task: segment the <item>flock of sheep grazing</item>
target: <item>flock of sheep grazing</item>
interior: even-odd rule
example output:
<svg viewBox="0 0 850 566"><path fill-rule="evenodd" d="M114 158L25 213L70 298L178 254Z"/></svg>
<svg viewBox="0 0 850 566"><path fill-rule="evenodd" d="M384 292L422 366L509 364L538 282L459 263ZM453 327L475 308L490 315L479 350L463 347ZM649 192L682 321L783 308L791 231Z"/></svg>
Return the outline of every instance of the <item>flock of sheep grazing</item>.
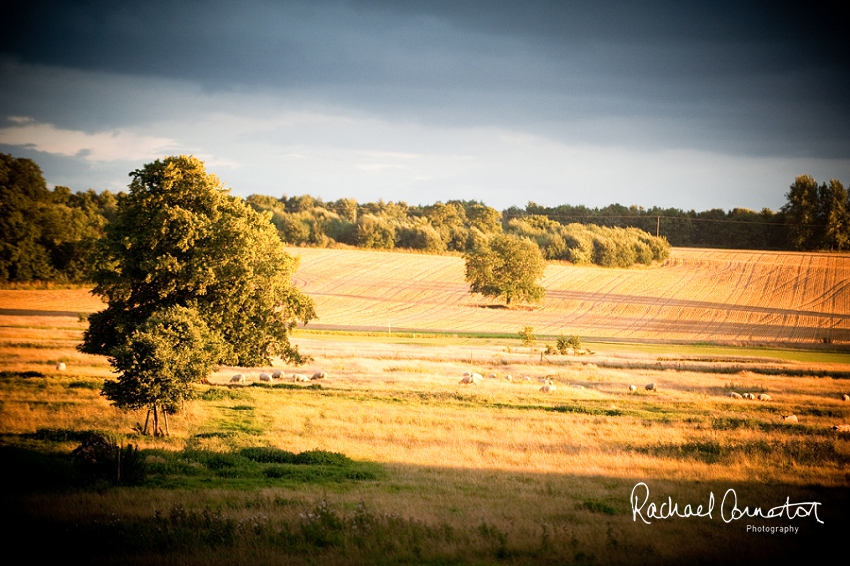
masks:
<svg viewBox="0 0 850 566"><path fill-rule="evenodd" d="M730 392L729 397L733 399L744 399L766 401L772 401L772 398L769 394L763 393L756 395L752 393L748 393L740 394L736 392Z"/></svg>
<svg viewBox="0 0 850 566"><path fill-rule="evenodd" d="M757 395L748 392L741 394L733 391L728 394L731 399L742 399L757 400L766 402L774 400L768 393L761 393ZM329 375L323 371L317 371L310 378L305 374L293 373L290 379L294 382L307 382L326 379ZM271 373L261 372L258 377L259 381L263 383L271 383L283 381L285 377L284 372L279 369ZM459 383L473 385L480 383L484 379L481 374L473 372L465 372ZM537 378L542 385L538 390L543 393L553 393L556 389L551 378ZM229 385L244 385L246 381L245 374L237 373L230 378ZM779 416L781 421L789 423L796 423L800 421L795 414ZM850 432L850 424L833 425L832 430L843 433ZM645 391L657 391L657 384L653 382L645 385ZM67 367L64 362L58 362L55 366L56 371L66 371ZM633 384L628 386L628 391L634 394L638 388ZM505 374L504 379L509 382L513 382L513 377L509 374ZM850 395L842 394L842 400L850 403ZM532 379L524 374L520 379L529 383ZM490 373L487 378L497 379L496 373Z"/></svg>
<svg viewBox="0 0 850 566"><path fill-rule="evenodd" d="M279 382L285 380L285 374L280 370L276 370L270 374L265 372L261 372L258 377L259 381L265 383L270 383ZM295 382L308 382L327 378L327 373L323 371L315 372L311 378L304 374L296 373L292 374L291 380ZM244 374L238 373L232 376L229 383L233 385L243 385L247 382Z"/></svg>
<svg viewBox="0 0 850 566"><path fill-rule="evenodd" d="M733 391L728 396L733 399L742 399L757 400L765 402L773 401L772 396L766 393L755 394L747 392L742 394ZM464 372L459 384L474 385L481 382L484 378L481 374L473 372ZM538 390L543 393L553 393L556 389L551 378L537 378L542 385ZM780 421L788 423L798 423L799 419L795 414L789 415L780 415ZM846 424L832 426L832 430L838 432L850 432L850 425ZM652 382L645 385L644 390L657 393L658 389L656 382ZM638 387L631 383L628 387L629 393L635 393ZM850 395L843 393L842 400L846 402L850 400ZM510 374L507 374L504 379L512 383L513 379ZM491 373L488 377L495 380L498 376L495 373ZM525 375L521 378L526 381L532 381L529 376Z"/></svg>

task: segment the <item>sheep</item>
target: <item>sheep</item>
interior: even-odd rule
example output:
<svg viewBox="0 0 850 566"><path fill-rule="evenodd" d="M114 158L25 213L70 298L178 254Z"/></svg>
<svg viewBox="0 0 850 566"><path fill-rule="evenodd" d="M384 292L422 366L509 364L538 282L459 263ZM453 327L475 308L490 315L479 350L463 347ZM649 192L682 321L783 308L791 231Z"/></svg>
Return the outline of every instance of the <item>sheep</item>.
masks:
<svg viewBox="0 0 850 566"><path fill-rule="evenodd" d="M298 382L308 382L309 380L308 376L299 373L295 373L292 377L293 377L293 381Z"/></svg>
<svg viewBox="0 0 850 566"><path fill-rule="evenodd" d="M742 399L743 397L742 395L738 393L733 391L734 392L730 392L729 397L733 399Z"/></svg>
<svg viewBox="0 0 850 566"><path fill-rule="evenodd" d="M481 375L476 373L472 373L468 375L465 375L459 383L462 384L476 384L484 378Z"/></svg>
<svg viewBox="0 0 850 566"><path fill-rule="evenodd" d="M275 370L271 375L272 379L281 379L283 376L283 372L280 370Z"/></svg>
<svg viewBox="0 0 850 566"><path fill-rule="evenodd" d="M327 378L327 373L323 371L319 371L319 372L314 373L310 379L313 380L318 380Z"/></svg>
<svg viewBox="0 0 850 566"><path fill-rule="evenodd" d="M637 389L636 385L630 384L628 388L629 392L635 392Z"/></svg>
<svg viewBox="0 0 850 566"><path fill-rule="evenodd" d="M770 395L765 393L762 393L758 395L757 399L761 401L771 401L772 399Z"/></svg>
<svg viewBox="0 0 850 566"><path fill-rule="evenodd" d="M531 381L531 380L530 376L526 375L523 375L522 378L525 381Z"/></svg>
<svg viewBox="0 0 850 566"><path fill-rule="evenodd" d="M838 432L850 432L850 424L842 424L840 425L836 425L832 427L832 430Z"/></svg>
<svg viewBox="0 0 850 566"><path fill-rule="evenodd" d="M265 382L271 382L273 378L270 374L263 372L259 374L259 380Z"/></svg>
<svg viewBox="0 0 850 566"><path fill-rule="evenodd" d="M755 395L751 393L744 393L743 396L744 399L748 399L753 400L755 399Z"/></svg>
<svg viewBox="0 0 850 566"><path fill-rule="evenodd" d="M546 393L550 393L555 391L555 386L553 385L547 384L542 386L539 390L541 392Z"/></svg>
<svg viewBox="0 0 850 566"><path fill-rule="evenodd" d="M784 422L790 422L797 423L799 418L795 415L784 415L779 418Z"/></svg>
<svg viewBox="0 0 850 566"><path fill-rule="evenodd" d="M651 382L653 383L650 383L645 386L645 390L650 391L657 391L657 386L655 382Z"/></svg>
<svg viewBox="0 0 850 566"><path fill-rule="evenodd" d="M509 381L507 382L512 382L513 380L512 376L509 374L508 373L505 377L505 380Z"/></svg>
<svg viewBox="0 0 850 566"><path fill-rule="evenodd" d="M61 371L67 370L66 369L66 364L62 362L60 362L56 364L56 370Z"/></svg>
<svg viewBox="0 0 850 566"><path fill-rule="evenodd" d="M488 378L492 379L496 379L497 377L498 376L494 373L490 373L492 374L489 374Z"/></svg>
<svg viewBox="0 0 850 566"><path fill-rule="evenodd" d="M850 401L850 395L846 394L843 394L842 399L844 402Z"/></svg>
<svg viewBox="0 0 850 566"><path fill-rule="evenodd" d="M233 375L229 382L231 383L245 384L245 379L244 375L242 373Z"/></svg>

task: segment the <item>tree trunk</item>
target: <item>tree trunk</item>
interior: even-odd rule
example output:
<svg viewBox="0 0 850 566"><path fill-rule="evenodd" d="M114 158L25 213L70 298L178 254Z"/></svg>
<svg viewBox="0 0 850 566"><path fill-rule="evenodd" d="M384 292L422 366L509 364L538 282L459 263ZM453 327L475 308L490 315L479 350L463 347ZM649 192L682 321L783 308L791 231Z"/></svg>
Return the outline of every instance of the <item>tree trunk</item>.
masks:
<svg viewBox="0 0 850 566"><path fill-rule="evenodd" d="M165 425L165 436L170 436L169 424L168 421L167 414L167 410L163 409L163 417Z"/></svg>
<svg viewBox="0 0 850 566"><path fill-rule="evenodd" d="M146 414L146 417L144 425L143 432L142 430L143 435L147 435L149 421L151 413L151 409L149 408Z"/></svg>
<svg viewBox="0 0 850 566"><path fill-rule="evenodd" d="M153 409L153 436L155 437L160 436L160 433L158 419L158 412L156 404L154 404Z"/></svg>

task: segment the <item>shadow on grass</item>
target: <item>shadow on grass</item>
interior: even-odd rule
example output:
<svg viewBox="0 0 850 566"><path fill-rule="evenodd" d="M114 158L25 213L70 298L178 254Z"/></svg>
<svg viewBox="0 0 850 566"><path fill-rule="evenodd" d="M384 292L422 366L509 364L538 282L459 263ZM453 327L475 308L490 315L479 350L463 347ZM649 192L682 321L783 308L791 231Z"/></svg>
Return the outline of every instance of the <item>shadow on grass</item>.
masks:
<svg viewBox="0 0 850 566"><path fill-rule="evenodd" d="M394 464L389 471L372 462L354 462L342 454L322 451L295 453L268 447L252 447L226 452L187 450L173 453L148 449L149 481L138 487L95 486L100 503L89 508L65 508L92 488L75 482L70 456L15 446L0 446L3 469L1 501L6 517L15 517L6 530L11 549L25 550L30 558L60 559L70 563L197 564L255 563L390 564L759 564L840 552L848 523L850 488L749 482L673 481L655 478L520 473L494 470L452 469ZM475 499L475 486L515 484L517 493L534 494L540 506L526 509L533 527L515 527L511 501L498 501L484 491ZM399 507L423 485L440 492L439 498L451 510L427 521L394 513L386 505ZM649 502L662 512L677 503L680 515L709 504L711 493L716 501L711 516L655 518L649 514ZM291 494L317 493L304 486L361 485L365 479L371 487L352 494L335 490L312 502ZM145 509L109 508L110 500L143 497ZM634 515L632 497L641 481L647 485L646 502L639 501ZM724 459L722 447L697 447L693 451ZM730 491L743 515L727 522L733 509ZM817 502L817 516L796 513L801 509L810 509ZM450 485L432 479L454 477ZM788 503L807 503L808 507L784 506ZM758 507L762 516L747 517ZM47 532L51 544L42 544Z"/></svg>

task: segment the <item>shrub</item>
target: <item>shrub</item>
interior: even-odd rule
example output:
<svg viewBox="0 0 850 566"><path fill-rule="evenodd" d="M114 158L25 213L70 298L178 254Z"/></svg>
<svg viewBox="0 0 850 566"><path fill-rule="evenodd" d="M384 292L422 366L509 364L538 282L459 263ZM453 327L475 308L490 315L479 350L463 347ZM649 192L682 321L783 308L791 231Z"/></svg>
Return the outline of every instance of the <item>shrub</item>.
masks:
<svg viewBox="0 0 850 566"><path fill-rule="evenodd" d="M562 335L558 337L556 344L557 350L562 354L566 354L570 348L577 350L581 348L582 344L580 336L576 335L571 335L568 337Z"/></svg>
<svg viewBox="0 0 850 566"><path fill-rule="evenodd" d="M79 447L72 452L72 458L78 474L85 482L106 481L117 484L137 485L143 483L146 477L146 463L139 450L131 444L121 447L113 440L101 434L91 433L85 437Z"/></svg>

